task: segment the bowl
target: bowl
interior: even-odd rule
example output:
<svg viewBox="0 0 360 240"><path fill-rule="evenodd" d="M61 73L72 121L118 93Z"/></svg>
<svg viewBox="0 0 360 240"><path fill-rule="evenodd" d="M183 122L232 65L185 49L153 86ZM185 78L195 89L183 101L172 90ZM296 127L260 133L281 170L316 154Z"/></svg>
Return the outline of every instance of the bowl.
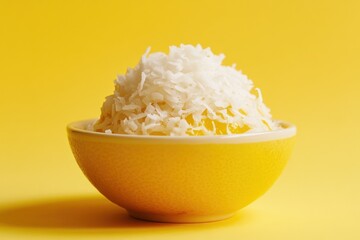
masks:
<svg viewBox="0 0 360 240"><path fill-rule="evenodd" d="M162 222L180 222L185 223L217 221L231 217L240 209L257 199L269 189L281 173L289 158L293 147L296 130L294 125L280 121L281 129L269 132L214 136L186 136L182 137L111 134L102 133L86 130L88 125L96 120L92 119L69 124L67 128L70 145L77 162L84 174L95 187L107 198L114 203L126 209L131 216L139 219Z"/></svg>

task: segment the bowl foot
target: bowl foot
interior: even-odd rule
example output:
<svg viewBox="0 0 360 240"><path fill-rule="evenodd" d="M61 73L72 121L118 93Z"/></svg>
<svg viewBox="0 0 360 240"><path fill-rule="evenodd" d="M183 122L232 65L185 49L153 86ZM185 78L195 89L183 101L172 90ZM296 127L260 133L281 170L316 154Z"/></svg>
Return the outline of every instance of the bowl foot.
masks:
<svg viewBox="0 0 360 240"><path fill-rule="evenodd" d="M180 215L163 215L147 213L136 212L132 211L128 211L129 215L137 219L156 222L171 223L198 223L211 222L223 220L232 217L235 213L224 214L220 215L208 215L204 216Z"/></svg>

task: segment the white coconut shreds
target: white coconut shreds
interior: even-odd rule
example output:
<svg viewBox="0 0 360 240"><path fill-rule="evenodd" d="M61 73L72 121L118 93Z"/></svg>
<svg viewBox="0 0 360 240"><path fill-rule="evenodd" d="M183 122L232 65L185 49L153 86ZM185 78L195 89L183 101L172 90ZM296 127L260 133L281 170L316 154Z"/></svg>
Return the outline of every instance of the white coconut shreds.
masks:
<svg viewBox="0 0 360 240"><path fill-rule="evenodd" d="M101 117L93 126L93 130L99 132L144 135L161 135L178 136L189 135L193 136L200 135L213 135L236 134L247 132L259 132L268 131L278 128L277 124L271 120L270 110L263 103L260 89L253 89L253 82L233 66L223 66L222 62L224 58L224 54L216 55L209 48L203 49L200 44L196 46L188 45L180 45L180 47L171 46L168 55L162 52L149 54L150 49L147 50L136 67L128 69L125 75L119 75L115 81L115 89L114 94L107 97L102 107Z"/></svg>

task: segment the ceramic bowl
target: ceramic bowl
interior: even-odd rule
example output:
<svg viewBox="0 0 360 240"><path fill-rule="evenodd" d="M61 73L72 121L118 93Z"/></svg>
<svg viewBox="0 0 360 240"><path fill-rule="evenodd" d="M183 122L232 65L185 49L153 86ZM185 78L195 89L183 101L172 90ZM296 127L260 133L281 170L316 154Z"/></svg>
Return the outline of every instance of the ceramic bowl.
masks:
<svg viewBox="0 0 360 240"><path fill-rule="evenodd" d="M269 132L219 136L190 136L182 137L109 134L90 131L85 129L94 119L70 123L67 128L70 145L77 162L83 172L89 180L106 198L124 208L134 217L146 220L165 222L207 222L221 220L232 216L240 209L252 202L266 192L280 175L290 156L293 146L296 129L294 125L280 121L282 129Z"/></svg>

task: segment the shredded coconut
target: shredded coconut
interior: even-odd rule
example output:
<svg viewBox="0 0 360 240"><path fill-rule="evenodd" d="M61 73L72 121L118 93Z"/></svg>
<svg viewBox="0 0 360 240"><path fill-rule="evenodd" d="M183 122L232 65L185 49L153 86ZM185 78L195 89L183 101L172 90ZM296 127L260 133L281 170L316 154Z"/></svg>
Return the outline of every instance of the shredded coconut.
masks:
<svg viewBox="0 0 360 240"><path fill-rule="evenodd" d="M235 69L235 64L231 66L223 66L222 62L225 56L221 54L216 56L209 48L202 49L201 45L194 46L190 45L180 45L179 47L171 46L168 55L161 52L149 54L149 47L137 66L128 69L125 75L119 75L115 81L115 89L114 94L107 97L102 107L101 118L93 125L93 130L99 132L144 135L161 135L178 136L189 135L193 136L200 135L213 135L236 134L247 132L260 132L273 130L278 128L276 122L272 121L270 111L263 103L261 92L257 87L254 92L253 83L242 72Z"/></svg>

